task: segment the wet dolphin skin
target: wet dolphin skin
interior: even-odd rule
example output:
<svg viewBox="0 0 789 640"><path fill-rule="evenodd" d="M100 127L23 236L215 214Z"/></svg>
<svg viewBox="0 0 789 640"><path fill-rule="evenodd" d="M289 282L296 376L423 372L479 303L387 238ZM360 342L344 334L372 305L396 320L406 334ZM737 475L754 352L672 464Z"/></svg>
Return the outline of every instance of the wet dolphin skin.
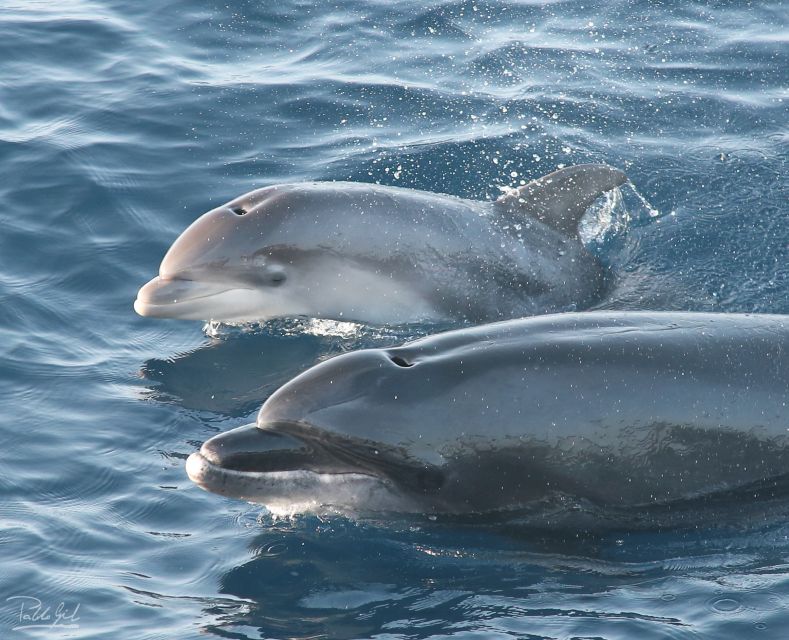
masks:
<svg viewBox="0 0 789 640"><path fill-rule="evenodd" d="M395 348L362 350L341 355L314 366L277 390L262 406L256 423L210 438L186 463L190 478L208 491L293 511L347 510L461 514L516 509L557 496L569 496L595 504L626 508L674 502L724 492L783 476L789 471L789 362L789 325L785 316L662 312L587 312L549 315L490 324L433 335Z"/></svg>

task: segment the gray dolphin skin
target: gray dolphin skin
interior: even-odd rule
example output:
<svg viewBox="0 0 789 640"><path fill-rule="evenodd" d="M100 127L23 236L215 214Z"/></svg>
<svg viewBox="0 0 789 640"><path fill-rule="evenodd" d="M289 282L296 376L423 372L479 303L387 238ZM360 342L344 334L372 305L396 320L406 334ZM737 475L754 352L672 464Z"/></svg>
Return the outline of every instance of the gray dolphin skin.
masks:
<svg viewBox="0 0 789 640"><path fill-rule="evenodd" d="M568 497L589 504L626 508L671 504L723 494L786 478L789 473L789 321L785 316L662 312L594 312L549 315L490 324L433 335L395 348L363 350L340 355L312 367L276 391L261 407L257 422L210 438L186 463L187 475L202 488L222 495L264 504L276 512L397 512L411 514L471 514L515 510Z"/></svg>
<svg viewBox="0 0 789 640"><path fill-rule="evenodd" d="M234 322L258 321L287 316L304 316L378 324L462 320L482 322L553 311L572 310L592 305L604 285L604 270L577 237L577 223L596 198L628 180L622 172L604 165L580 165L562 169L505 194L495 202L482 202L415 190L349 182L322 182L279 185L253 191L201 216L176 240L163 259L159 275L140 289L134 307L141 316Z"/></svg>

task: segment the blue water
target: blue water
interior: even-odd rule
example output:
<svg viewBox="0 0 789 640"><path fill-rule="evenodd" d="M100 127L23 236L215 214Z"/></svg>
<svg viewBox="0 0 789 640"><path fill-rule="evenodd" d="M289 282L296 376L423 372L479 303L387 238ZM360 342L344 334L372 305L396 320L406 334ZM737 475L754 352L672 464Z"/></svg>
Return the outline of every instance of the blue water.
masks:
<svg viewBox="0 0 789 640"><path fill-rule="evenodd" d="M258 507L208 494L189 483L183 462L208 436L249 421L262 400L283 381L329 353L402 339L398 332L301 322L242 329L138 318L130 307L138 287L154 275L167 246L197 215L250 189L284 181L346 179L413 187L483 199L563 165L604 161L627 171L637 190L624 190L622 203L602 203L588 222L587 242L616 275L603 306L789 313L789 21L782 1L653 2L648 0L343 2L5 0L0 12L0 487L0 637L153 638L715 638L785 638L789 624L789 524L733 517L685 529L591 534L521 531L484 523L376 522L304 517L277 521ZM36 622L48 629L15 629Z"/></svg>

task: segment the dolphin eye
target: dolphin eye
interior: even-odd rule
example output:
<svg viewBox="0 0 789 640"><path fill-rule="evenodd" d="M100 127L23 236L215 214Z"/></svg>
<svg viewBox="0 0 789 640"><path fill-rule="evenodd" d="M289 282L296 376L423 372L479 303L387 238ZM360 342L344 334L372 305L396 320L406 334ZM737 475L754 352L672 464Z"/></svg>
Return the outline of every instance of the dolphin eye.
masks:
<svg viewBox="0 0 789 640"><path fill-rule="evenodd" d="M391 361L396 365L400 367L404 367L405 368L413 366L414 363L410 363L403 358L399 356L390 356Z"/></svg>
<svg viewBox="0 0 789 640"><path fill-rule="evenodd" d="M279 268L272 268L269 273L268 276L269 283L273 286L278 286L285 282L287 278L285 271Z"/></svg>

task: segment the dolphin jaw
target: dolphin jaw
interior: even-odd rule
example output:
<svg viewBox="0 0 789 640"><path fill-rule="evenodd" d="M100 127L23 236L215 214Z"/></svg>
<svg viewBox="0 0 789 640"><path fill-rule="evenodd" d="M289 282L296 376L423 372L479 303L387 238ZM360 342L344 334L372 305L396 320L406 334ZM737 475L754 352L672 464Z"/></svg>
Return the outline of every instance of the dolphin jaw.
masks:
<svg viewBox="0 0 789 640"><path fill-rule="evenodd" d="M212 462L199 451L189 456L186 463L186 472L190 479L201 488L212 493L263 505L271 512L278 515L293 515L297 513L351 512L374 505L376 510L404 511L404 503L387 481L379 477L358 472L324 473L303 469L257 472L228 469Z"/></svg>
<svg viewBox="0 0 789 640"><path fill-rule="evenodd" d="M391 481L365 468L345 463L340 459L335 460L323 443L313 441L309 434L301 433L291 425L291 430L261 429L254 422L215 436L203 443L199 451L189 456L186 465L187 476L204 490L222 495L264 505L270 510L293 513L302 512L357 512L373 503L377 510L402 510L402 500L399 492Z"/></svg>
<svg viewBox="0 0 789 640"><path fill-rule="evenodd" d="M134 309L140 316L204 321L212 320L216 315L229 322L238 322L253 321L265 319L264 314L254 310L259 309L265 301L255 290L236 286L223 282L214 282L157 276L141 287L134 303Z"/></svg>
<svg viewBox="0 0 789 640"><path fill-rule="evenodd" d="M214 298L228 291L232 288L222 284L209 284L183 278L174 278L159 275L140 288L134 304L135 311L142 316L180 318L189 313L190 308L194 307L198 301L210 298Z"/></svg>

